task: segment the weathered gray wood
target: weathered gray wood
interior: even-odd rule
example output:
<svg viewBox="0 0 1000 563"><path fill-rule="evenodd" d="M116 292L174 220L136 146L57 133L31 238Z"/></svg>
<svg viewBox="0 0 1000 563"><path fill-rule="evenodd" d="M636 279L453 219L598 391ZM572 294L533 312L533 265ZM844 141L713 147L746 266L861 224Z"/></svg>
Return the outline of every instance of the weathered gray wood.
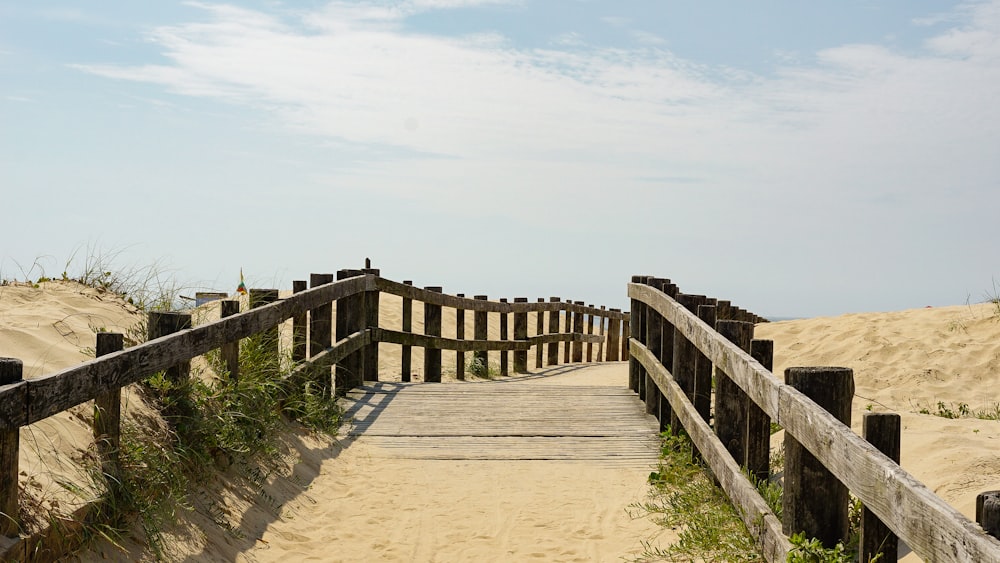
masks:
<svg viewBox="0 0 1000 563"><path fill-rule="evenodd" d="M441 382L442 372L442 354L440 349L430 348L424 348L424 381L437 383ZM440 337L442 333L442 306L424 302L424 334L432 337ZM441 293L444 289L439 286L427 286L424 290L434 293Z"/></svg>
<svg viewBox="0 0 1000 563"><path fill-rule="evenodd" d="M279 332L278 325L267 329L255 336L259 338L262 349L266 351L266 356L261 359L267 363L266 369L271 373L279 373L278 367L280 363ZM277 302L279 297L279 291L276 289L265 289L253 288L249 290L249 305L251 309L259 308Z"/></svg>
<svg viewBox="0 0 1000 563"><path fill-rule="evenodd" d="M508 340L509 335L508 326L508 313L501 313L500 316L499 331L500 329L499 338L502 342ZM500 376L509 376L509 368L508 364L509 352L503 349L500 353ZM500 303L507 303L507 298L501 298Z"/></svg>
<svg viewBox="0 0 1000 563"><path fill-rule="evenodd" d="M622 326L620 344L620 358L623 360L628 360L629 356L629 342L631 338L631 332L630 328L631 318L631 314L627 312L624 314L627 315L622 321Z"/></svg>
<svg viewBox="0 0 1000 563"><path fill-rule="evenodd" d="M642 300L665 316L683 334L695 341L698 347L718 365L722 365L733 380L773 419L785 428L786 433L793 435L819 459L874 513L885 522L921 559L937 561L985 561L1000 560L1000 542L984 533L978 526L935 495L916 479L801 393L777 380L755 360L731 343L719 338L703 323L666 295L645 286L630 284L628 288L629 297Z"/></svg>
<svg viewBox="0 0 1000 563"><path fill-rule="evenodd" d="M661 334L663 323L661 315L652 310L648 310L645 315L646 329L645 328L646 340L646 347L657 357L661 357L662 351L662 334ZM645 383L643 383L645 408L647 413L656 416L658 421L661 420L659 416L659 406L661 394L656 386L652 384L648 370L645 376ZM655 287L660 284L659 280L653 279L648 282Z"/></svg>
<svg viewBox="0 0 1000 563"><path fill-rule="evenodd" d="M309 311L310 326L309 331L309 356L312 360L316 355L330 347L333 341L333 307L331 302L321 302L313 306ZM322 397L327 398L331 396L332 390L332 378L330 372L317 369L313 372L316 378L315 383L318 387ZM325 274L311 273L310 278L310 285L313 291L320 287L326 286L334 281L334 274Z"/></svg>
<svg viewBox="0 0 1000 563"><path fill-rule="evenodd" d="M674 334L674 328L672 324L657 311L657 313L661 320L661 352L659 356L661 364L669 369L673 367ZM659 413L660 429L661 432L667 431L673 419L672 410L669 402L661 391L658 409ZM677 295L676 285L672 284L666 279L659 290L672 297Z"/></svg>
<svg viewBox="0 0 1000 563"><path fill-rule="evenodd" d="M685 392L651 352L637 341L631 341L631 355L644 364L661 393L666 396L680 423L727 495L767 560L772 563L785 561L792 546L782 531L781 524L752 484L744 476L741 469L696 410Z"/></svg>
<svg viewBox="0 0 1000 563"><path fill-rule="evenodd" d="M497 340L461 340L442 337L435 337L386 329L379 329L372 334L375 341L396 344L403 344L441 350L456 350L466 352L499 351L509 351L528 350L531 346L559 342L596 342L598 336L573 333L569 334L557 333L537 336L518 341L514 340L501 341Z"/></svg>
<svg viewBox="0 0 1000 563"><path fill-rule="evenodd" d="M19 512L19 490L18 485L19 463L19 428L15 426L0 427L0 535L11 537L17 535L20 529L21 519ZM20 360L13 358L0 358L0 385L13 387L23 380L23 365ZM12 394L9 400L23 399L23 392L20 396Z"/></svg>
<svg viewBox="0 0 1000 563"><path fill-rule="evenodd" d="M715 397L715 431L720 440L726 447L732 457L741 465L745 464L746 452L748 398L742 390L726 373L722 367L715 369L716 392ZM753 325L745 322L730 320L716 322L716 329L720 335L736 345L745 352L749 352L753 335Z"/></svg>
<svg viewBox="0 0 1000 563"><path fill-rule="evenodd" d="M574 313L571 309L567 308L564 313L564 333L573 333L573 319ZM563 348L563 363L570 363L571 359L571 345L567 344ZM567 299L567 306L572 305L572 301Z"/></svg>
<svg viewBox="0 0 1000 563"><path fill-rule="evenodd" d="M539 344L535 348L535 369L543 369L543 360L544 346ZM545 333L544 324L544 313L540 311L536 313L536 336L541 335ZM538 298L538 303L544 303L544 298Z"/></svg>
<svg viewBox="0 0 1000 563"><path fill-rule="evenodd" d="M759 481L767 480L770 475L770 453L771 419L763 409L747 397L748 408L747 412L746 467L749 473ZM758 362L768 371L773 371L773 341L755 339L751 341L750 353L751 357Z"/></svg>
<svg viewBox="0 0 1000 563"><path fill-rule="evenodd" d="M622 346L622 320L613 316L609 316L608 321L607 344L606 362L616 362L627 358L622 358L620 354ZM612 308L609 312L612 313L620 312L619 309ZM628 334L628 328L624 331Z"/></svg>
<svg viewBox="0 0 1000 563"><path fill-rule="evenodd" d="M849 503L849 491L826 467L791 435L786 432L784 445L785 455L784 489L782 511L783 530L789 536L802 532L809 538L817 538L828 548L832 548L840 541L846 542L849 529L848 515ZM786 383L806 395L846 426L850 426L851 405L854 394L853 372L850 368L828 367L793 367L785 370Z"/></svg>
<svg viewBox="0 0 1000 563"><path fill-rule="evenodd" d="M694 382L697 359L697 349L675 325L675 333L673 337L673 362L671 372L674 380L693 404L694 396ZM685 294L678 294L678 304L689 309L693 308L696 310L698 303L697 297ZM671 430L674 435L678 435L682 428L678 413L672 413L671 420Z"/></svg>
<svg viewBox="0 0 1000 563"><path fill-rule="evenodd" d="M553 342L547 346L547 366L554 366L559 364L559 346L558 342ZM560 310L550 310L549 314L548 333L554 334L559 332ZM558 303L562 300L558 297L549 297L550 303Z"/></svg>
<svg viewBox="0 0 1000 563"><path fill-rule="evenodd" d="M120 494L121 474L120 458L121 416L121 388L96 395L94 403L93 433L96 447L108 488L112 495ZM95 357L101 357L124 349L124 335L119 333L98 333L96 336Z"/></svg>
<svg viewBox="0 0 1000 563"><path fill-rule="evenodd" d="M513 314L513 336L514 340L526 340L528 336L528 316L527 312L517 312ZM513 353L513 367L515 373L528 373L527 362L528 350L518 350ZM515 298L515 303L528 303L528 298Z"/></svg>
<svg viewBox="0 0 1000 563"><path fill-rule="evenodd" d="M985 532L995 538L1000 538L1000 491L988 491L977 495L976 506L976 520Z"/></svg>
<svg viewBox="0 0 1000 563"><path fill-rule="evenodd" d="M456 340L463 340L465 336L465 309L460 308L456 310ZM456 351L456 378L459 380L465 380L465 355L463 351ZM464 298L464 294L458 294L457 297Z"/></svg>
<svg viewBox="0 0 1000 563"><path fill-rule="evenodd" d="M226 367L227 377L233 380L239 380L239 359L240 343L238 339L223 344L220 348L220 357L223 363ZM220 318L225 318L239 314L240 304L238 300L227 300L220 301Z"/></svg>
<svg viewBox="0 0 1000 563"><path fill-rule="evenodd" d="M484 310L473 309L474 331L474 339L480 341L486 341L488 338L488 311ZM489 358L487 350L482 350L476 352L473 356L477 364L479 364L484 371L488 369L489 365ZM488 295L476 295L473 300L480 301L487 301Z"/></svg>
<svg viewBox="0 0 1000 563"><path fill-rule="evenodd" d="M406 382L411 381L412 371L412 350L410 345L403 345L401 353L401 381ZM402 297L402 331L407 332L412 332L412 298L408 297ZM407 279L403 284L410 286L413 282Z"/></svg>
<svg viewBox="0 0 1000 563"><path fill-rule="evenodd" d="M574 314L573 323L573 328L572 332L577 333L583 333L586 314L587 313L579 312ZM572 346L572 361L575 363L583 363L583 342L574 342ZM584 301L575 301L575 304L580 306L584 305Z"/></svg>
<svg viewBox="0 0 1000 563"><path fill-rule="evenodd" d="M584 316L584 324L586 328L586 333L591 335L595 332L593 327L595 320L594 315L585 313ZM589 342L586 346L585 362L589 363L593 361L593 344ZM588 305L588 307L593 308L593 305Z"/></svg>
<svg viewBox="0 0 1000 563"><path fill-rule="evenodd" d="M883 561L893 561L897 560L898 537L876 516L865 507L861 515L859 549L860 561L866 562L874 560ZM894 413L865 413L863 417L862 436L870 443L891 459L898 463L900 458L900 435L901 431L900 416Z"/></svg>
<svg viewBox="0 0 1000 563"><path fill-rule="evenodd" d="M606 330L605 325L607 321L604 314L606 309L603 305L600 308L602 313L597 318L599 329L598 333L601 338L601 342L597 346L597 356L596 361L600 363L604 361L604 350L607 344L606 337Z"/></svg>
<svg viewBox="0 0 1000 563"><path fill-rule="evenodd" d="M307 358L308 324L307 313L303 311L293 317L292 342L292 362L297 363L303 361ZM301 293L307 289L307 281L303 280L294 280L292 283L292 290L293 294Z"/></svg>
<svg viewBox="0 0 1000 563"><path fill-rule="evenodd" d="M697 356L693 384L693 404L706 422L710 420L713 391L712 361L699 352ZM700 320L710 327L716 326L716 307L712 305L699 305L696 310ZM736 457L739 462L743 458ZM718 411L715 417L718 421Z"/></svg>
<svg viewBox="0 0 1000 563"><path fill-rule="evenodd" d="M379 311L380 293L376 287L362 294L363 306L363 319L362 326L366 328L377 328L379 324ZM378 343L372 343L362 351L363 381L379 381L379 350ZM367 267L363 270L363 274L378 276L381 270ZM365 262L370 265L370 260Z"/></svg>
<svg viewBox="0 0 1000 563"><path fill-rule="evenodd" d="M623 349L622 358L628 360L629 364L629 387L634 393L639 393L640 389L640 377L641 373L640 362L636 359L631 357ZM645 341L640 339L640 335L639 326L642 322L629 322L627 328L628 340L637 340L645 346ZM640 300L636 299L631 299L630 306L630 314L639 320L640 310L643 306ZM632 276L631 280L633 284L642 284L642 276Z"/></svg>
<svg viewBox="0 0 1000 563"><path fill-rule="evenodd" d="M338 341L345 338L351 334L361 331L364 326L364 292L343 297L337 300L335 320L336 326L336 337ZM363 384L364 358L363 350L343 358L336 364L334 375L334 391L337 396L342 396L350 389ZM360 270L354 269L344 269L336 271L338 281L361 277L365 274Z"/></svg>

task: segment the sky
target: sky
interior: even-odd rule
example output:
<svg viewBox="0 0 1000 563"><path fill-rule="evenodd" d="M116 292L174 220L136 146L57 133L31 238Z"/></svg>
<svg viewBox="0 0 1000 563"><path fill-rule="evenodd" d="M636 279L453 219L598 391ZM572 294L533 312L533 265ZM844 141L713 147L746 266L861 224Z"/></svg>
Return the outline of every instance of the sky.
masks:
<svg viewBox="0 0 1000 563"><path fill-rule="evenodd" d="M362 265L366 256L390 279L494 298L555 296L627 309L626 282L636 273L671 278L683 291L726 299L764 316L803 317L981 302L1000 280L1000 1L860 0L677 1L673 0L470 0L173 2L0 1L0 278L23 280L80 268L88 256L113 257L120 268L153 263L191 288L233 291L243 269L249 286L290 288L292 280Z"/></svg>

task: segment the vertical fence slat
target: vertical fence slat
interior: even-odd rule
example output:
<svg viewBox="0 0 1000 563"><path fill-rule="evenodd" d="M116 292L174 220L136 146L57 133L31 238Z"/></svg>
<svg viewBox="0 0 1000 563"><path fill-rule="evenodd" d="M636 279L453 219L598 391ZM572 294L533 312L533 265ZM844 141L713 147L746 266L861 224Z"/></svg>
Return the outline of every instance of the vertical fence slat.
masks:
<svg viewBox="0 0 1000 563"><path fill-rule="evenodd" d="M102 471L107 477L106 482L113 495L120 493L121 473L119 460L121 428L121 387L96 395L94 402L93 433L96 447L102 466ZM95 357L100 357L124 349L124 335L119 333L98 333L96 336Z"/></svg>
<svg viewBox="0 0 1000 563"><path fill-rule="evenodd" d="M326 303L310 310L309 315L310 326L309 331L309 348L308 352L311 358L317 355L332 345L333 329L333 303ZM331 377L328 368L317 372L318 384L322 396L328 398L331 394ZM330 283L334 280L334 274L323 274L311 273L310 278L310 286L314 288L323 285Z"/></svg>
<svg viewBox="0 0 1000 563"><path fill-rule="evenodd" d="M424 348L424 382L441 382L442 372L442 351L438 349ZM424 302L424 334L430 336L441 336L442 324L442 306L428 303ZM443 288L439 286L428 286L423 289L432 292L439 293L443 293Z"/></svg>
<svg viewBox="0 0 1000 563"><path fill-rule="evenodd" d="M403 345L401 353L401 381L410 383L412 375L412 349L410 345ZM402 325L401 330L408 333L412 331L412 298L402 298ZM403 284L412 286L413 282L410 280L404 280Z"/></svg>
<svg viewBox="0 0 1000 563"><path fill-rule="evenodd" d="M16 536L19 532L21 521L19 510L19 489L18 485L19 465L19 427L2 427L0 431L0 514L0 534L10 537ZM20 360L13 358L0 358L0 385L6 385L15 384L23 381L23 365ZM20 396L26 399L26 394Z"/></svg>
<svg viewBox="0 0 1000 563"><path fill-rule="evenodd" d="M559 364L559 342L552 342L547 345L547 366L555 366ZM553 334L559 333L560 310L554 309L549 312L548 333ZM552 303L558 303L562 300L558 297L550 297L549 300Z"/></svg>
<svg viewBox="0 0 1000 563"><path fill-rule="evenodd" d="M889 527L869 510L864 507L861 518L859 548L860 561L870 561L881 555L880 561L889 562L897 560L898 538ZM865 413L863 417L862 432L863 437L881 452L898 464L900 460L900 444L901 422L900 415L893 413Z"/></svg>
<svg viewBox="0 0 1000 563"><path fill-rule="evenodd" d="M606 361L611 362L615 362L627 359L621 355L622 341L622 319L609 317L608 324ZM617 308L611 308L609 312L620 314L621 310ZM628 333L627 327L624 332Z"/></svg>
<svg viewBox="0 0 1000 563"><path fill-rule="evenodd" d="M622 328L621 332L619 354L622 361L628 360L630 358L629 349L629 340L631 337L630 325L631 319L631 312L624 312L624 317L622 321Z"/></svg>
<svg viewBox="0 0 1000 563"><path fill-rule="evenodd" d="M783 532L788 536L804 531L807 538L817 538L828 548L834 547L838 542L847 540L848 526L848 490L836 477L792 436L786 432L784 441L785 453L784 489L782 511ZM853 371L849 368L835 367L792 367L785 370L786 383L804 394L843 423L850 427L851 405L854 393Z"/></svg>
<svg viewBox="0 0 1000 563"><path fill-rule="evenodd" d="M983 529L988 534L996 538L1000 539L1000 491L987 491L977 495L976 504L976 521Z"/></svg>
<svg viewBox="0 0 1000 563"><path fill-rule="evenodd" d="M239 354L240 344L239 339L222 344L220 351L221 360L225 365L228 373L228 377L233 380L238 380L239 376ZM224 300L220 302L220 318L224 318L238 314L240 311L240 304L238 300Z"/></svg>
<svg viewBox="0 0 1000 563"><path fill-rule="evenodd" d="M540 343L535 346L535 369L543 369L543 358L544 346ZM539 310L536 313L536 336L544 335L544 315L543 311ZM537 298L538 303L544 303L545 299L543 298Z"/></svg>
<svg viewBox="0 0 1000 563"><path fill-rule="evenodd" d="M306 360L307 346L307 313L304 312L293 317L292 342L292 361L296 363ZM292 287L293 294L307 290L307 282L304 280L293 280Z"/></svg>
<svg viewBox="0 0 1000 563"><path fill-rule="evenodd" d="M640 338L639 326L642 320L640 311L644 306L638 299L630 299L630 307L631 319L627 323L628 339L632 339L644 343ZM640 389L640 364L638 360L630 356L627 351L627 346L623 346L622 357L629 360L629 387L633 392L638 393ZM637 284L642 282L642 276L631 276L631 282Z"/></svg>
<svg viewBox="0 0 1000 563"><path fill-rule="evenodd" d="M263 331L258 335L261 339L261 345L266 352L266 363L268 367L276 373L279 363L280 356L279 343L279 326L274 326ZM249 304L250 308L258 308L278 301L279 293L278 289L249 289Z"/></svg>
<svg viewBox="0 0 1000 563"><path fill-rule="evenodd" d="M500 324L499 322L500 332L499 339L502 341L508 341L508 313L500 313ZM509 352L505 350L500 352L500 376L509 376ZM502 303L509 303L505 297L498 300Z"/></svg>
<svg viewBox="0 0 1000 563"><path fill-rule="evenodd" d="M606 332L605 328L606 318L605 314L606 306L600 306L601 314L597 318L599 330L598 334L600 338L600 341L597 346L597 355L596 360L599 364L604 361L604 349L606 346Z"/></svg>
<svg viewBox="0 0 1000 563"><path fill-rule="evenodd" d="M750 475L759 481L768 480L770 473L770 452L771 420L764 410L751 400L748 399L746 451L746 460L745 465ZM773 371L773 341L755 339L751 341L750 352L751 357L757 361L768 371Z"/></svg>
<svg viewBox="0 0 1000 563"><path fill-rule="evenodd" d="M473 317L474 325L474 340L488 340L488 311L474 311ZM489 368L489 356L487 350L473 352L473 356L482 371L479 375L487 375ZM486 301L488 299L488 295L476 295L473 299Z"/></svg>
<svg viewBox="0 0 1000 563"><path fill-rule="evenodd" d="M362 378L358 383L365 381L379 381L379 342L372 342L362 349ZM361 328L370 329L377 329L379 324L380 291L376 289L371 291L367 291L362 294L363 304L363 323ZM373 268L366 267L362 273L380 276L380 270ZM371 263L366 260L366 265Z"/></svg>
<svg viewBox="0 0 1000 563"><path fill-rule="evenodd" d="M654 308L647 308L645 319L646 346L655 357L660 358L662 354L662 338L661 333L663 325L663 318ZM661 395L658 388L647 371L644 384L645 392L644 400L646 413L655 415L659 421L659 407ZM651 287L659 289L660 280L652 277L648 282Z"/></svg>
<svg viewBox="0 0 1000 563"><path fill-rule="evenodd" d="M661 364L669 369L673 368L674 336L674 326L664 318L661 317L661 354L659 358ZM658 409L659 413L660 431L665 431L670 424L673 415L671 406L666 396L661 393L659 399L659 405ZM676 286L665 279L661 286L664 293L672 298L677 296Z"/></svg>
<svg viewBox="0 0 1000 563"><path fill-rule="evenodd" d="M337 342L361 330L364 322L364 294L357 294L338 299L336 306L336 336ZM361 384L363 377L363 371L364 353L359 350L337 362L334 377L334 390L337 396L343 396L352 388ZM338 281L352 278L363 275L363 271L356 269L344 269L336 271Z"/></svg>
<svg viewBox="0 0 1000 563"><path fill-rule="evenodd" d="M572 300L566 299L566 307L564 310L564 333L569 334L573 332L572 328L573 326L573 312L569 310L569 306L573 304ZM567 364L571 362L571 350L572 342L567 341L563 343L563 363Z"/></svg>
<svg viewBox="0 0 1000 563"><path fill-rule="evenodd" d="M697 357L695 347L675 326L675 332L673 338L673 360L671 372L678 385L693 404L694 396L694 381ZM697 296L685 294L677 294L677 302L692 312L696 312L700 301ZM682 426L675 412L671 414L671 431L675 436L681 430Z"/></svg>
<svg viewBox="0 0 1000 563"><path fill-rule="evenodd" d="M594 326L595 315L589 314L584 316L584 323L586 330L586 334L593 335L594 333L593 324ZM586 362L589 363L593 361L593 343L588 341L586 345ZM592 303L587 306L593 310L594 306Z"/></svg>
<svg viewBox="0 0 1000 563"><path fill-rule="evenodd" d="M584 326L586 315L582 312L575 312L573 319L573 332L577 334L582 334L584 330ZM572 348L572 361L575 363L583 363L583 341L574 341ZM574 304L580 306L584 305L584 301L575 301Z"/></svg>
<svg viewBox="0 0 1000 563"><path fill-rule="evenodd" d="M747 403L749 399L739 386L721 369L716 369L715 374L716 387L715 418L715 431L720 440L738 464L744 465L746 454ZM753 325L745 322L727 320L717 322L717 332L722 336L746 352L750 352L753 330Z"/></svg>
<svg viewBox="0 0 1000 563"><path fill-rule="evenodd" d="M461 340L465 339L465 309L459 308L456 311L456 339ZM461 351L456 351L456 378L459 380L465 380L465 354ZM460 293L456 297L464 298L466 294Z"/></svg>
<svg viewBox="0 0 1000 563"><path fill-rule="evenodd" d="M709 423L711 416L712 390L712 364L708 358L699 353L697 360L694 378L694 399L693 403L696 409L705 421ZM716 326L716 317L717 311L715 305L699 305L697 309L699 318L714 330ZM749 342L746 347L749 348Z"/></svg>
<svg viewBox="0 0 1000 563"><path fill-rule="evenodd" d="M528 336L528 316L527 312L518 312L513 314L513 340L526 340ZM514 360L514 373L527 373L528 350L517 350L513 352ZM514 303L528 303L528 298L515 298Z"/></svg>

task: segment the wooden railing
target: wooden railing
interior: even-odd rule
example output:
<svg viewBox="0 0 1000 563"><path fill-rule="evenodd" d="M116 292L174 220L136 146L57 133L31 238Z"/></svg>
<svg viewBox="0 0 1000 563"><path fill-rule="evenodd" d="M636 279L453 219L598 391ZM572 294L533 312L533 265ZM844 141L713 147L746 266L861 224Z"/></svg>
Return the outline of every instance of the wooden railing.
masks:
<svg viewBox="0 0 1000 563"><path fill-rule="evenodd" d="M884 552L881 561L896 561L895 535L926 561L1000 562L1000 542L938 497L898 465L898 414L895 441L894 460L851 430L849 423L854 374L847 368L789 368L785 375L790 384L783 383L771 373L773 346L769 341L752 341L752 323L761 319L722 312L724 308L703 297L681 294L669 280L637 275L628 286L633 321L630 336L630 385L646 402L648 411L658 417L662 427L686 431L702 459L733 502L769 562L785 561L791 548L788 536L800 532L823 540L827 546L847 538L848 490L863 502L866 512L861 531L861 561ZM766 479L769 473L768 458L771 419L785 429L785 458L782 520L774 515L747 475ZM866 433L876 427L876 417L865 420ZM712 392L712 365L715 369L715 388Z"/></svg>
<svg viewBox="0 0 1000 563"><path fill-rule="evenodd" d="M238 342L259 333L276 333L280 324L292 320L290 357L295 363L284 383L297 386L311 380L328 396L342 394L365 381L378 380L378 342L403 345L401 380L411 380L411 346L425 347L423 377L426 382L442 381L441 349L457 351L456 376L464 378L464 352L484 355L489 351L501 352L502 375L507 375L507 355L514 353L514 372L526 372L529 348L536 347L535 368L559 364L558 344L566 342L564 362L593 361L596 346L596 361L617 361L627 353L622 327L627 331L629 315L618 310L586 306L581 302L563 302L558 298L530 303L520 297L512 303L442 294L439 286L422 289L378 277L378 270L340 270L335 281L333 274L312 274L309 289L304 281L293 282L293 295L279 300L277 290L250 290L250 309L240 313L238 301L222 301L221 319L193 328L189 313L149 313L149 341L124 350L121 335L98 333L97 358L43 377L23 381L20 360L0 357L0 537L0 548L15 549L20 528L18 513L19 429L93 399L101 415L95 417L95 439L107 471L114 471L120 435L120 388L163 371L172 379L188 378L191 359L219 348L232 377L238 377ZM379 327L379 293L403 297L402 331ZM456 338L441 337L442 306L457 309ZM412 301L424 302L424 334L412 333ZM500 340L487 339L488 314L501 314ZM464 311L474 313L474 339L464 340ZM536 334L528 337L527 319L530 312L537 313ZM513 339L508 339L507 315L514 315ZM543 333L544 313L549 315L548 332ZM273 338L275 362L278 358L277 338ZM2 557L19 558L13 550ZM560 331L561 319L566 318L565 330ZM336 301L337 315L331 314Z"/></svg>

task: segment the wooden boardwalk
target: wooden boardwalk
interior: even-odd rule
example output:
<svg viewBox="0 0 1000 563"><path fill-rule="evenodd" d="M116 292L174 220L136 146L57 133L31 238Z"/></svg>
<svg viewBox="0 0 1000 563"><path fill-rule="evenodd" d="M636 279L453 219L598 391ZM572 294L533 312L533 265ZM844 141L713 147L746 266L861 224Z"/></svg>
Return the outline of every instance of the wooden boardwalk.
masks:
<svg viewBox="0 0 1000 563"><path fill-rule="evenodd" d="M345 400L347 416L355 421L345 428L345 435L376 447L373 451L390 458L440 460L552 460L584 462L607 466L652 467L656 465L659 451L658 425L654 417L645 414L644 404L626 387L583 385L548 385L540 383L536 375L488 381L441 383L405 383L371 382L350 392Z"/></svg>

